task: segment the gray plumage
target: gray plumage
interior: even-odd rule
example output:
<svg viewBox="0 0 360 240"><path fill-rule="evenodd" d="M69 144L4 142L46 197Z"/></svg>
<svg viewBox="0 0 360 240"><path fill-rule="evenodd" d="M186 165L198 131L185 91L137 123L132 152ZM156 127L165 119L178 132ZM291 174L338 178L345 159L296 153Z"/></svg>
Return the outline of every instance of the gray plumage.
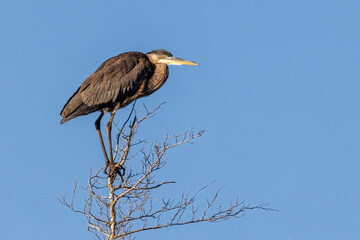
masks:
<svg viewBox="0 0 360 240"><path fill-rule="evenodd" d="M113 110L116 104L119 104L118 108L124 107L136 99L151 94L161 87L165 82L168 76L168 68L166 64L160 63L153 63L145 54L138 52L127 52L108 59L93 73L85 80L74 94L70 98L65 105L60 114L63 118L60 123L64 123L79 116L84 115L100 110L104 112L108 112ZM173 56L165 50L155 50L147 54L159 54L162 56Z"/></svg>

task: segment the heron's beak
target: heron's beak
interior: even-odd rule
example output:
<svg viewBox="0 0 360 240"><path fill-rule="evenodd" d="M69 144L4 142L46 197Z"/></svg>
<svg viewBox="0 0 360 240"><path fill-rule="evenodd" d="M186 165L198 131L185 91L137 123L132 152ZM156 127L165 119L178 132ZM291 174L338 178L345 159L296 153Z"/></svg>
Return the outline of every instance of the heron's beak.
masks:
<svg viewBox="0 0 360 240"><path fill-rule="evenodd" d="M170 65L199 65L198 63L194 62L179 58L173 57L166 57L164 58L159 60L160 63L162 63Z"/></svg>

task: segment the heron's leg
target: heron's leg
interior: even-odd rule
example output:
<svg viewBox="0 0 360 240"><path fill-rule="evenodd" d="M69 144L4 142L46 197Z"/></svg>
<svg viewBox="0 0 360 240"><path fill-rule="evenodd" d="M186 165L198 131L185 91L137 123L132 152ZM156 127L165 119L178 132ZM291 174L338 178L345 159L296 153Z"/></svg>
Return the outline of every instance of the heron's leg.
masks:
<svg viewBox="0 0 360 240"><path fill-rule="evenodd" d="M104 171L105 174L109 165L109 162L108 155L107 155L103 140L100 127L100 123L102 118L104 114L102 111L99 117L95 122L95 127L99 137L100 141L104 156L106 164Z"/></svg>
<svg viewBox="0 0 360 240"><path fill-rule="evenodd" d="M112 124L114 116L115 116L116 110L113 110L111 114L110 118L107 124L107 132L109 148L109 156L110 164L113 165L114 161L112 151L112 140L111 136Z"/></svg>

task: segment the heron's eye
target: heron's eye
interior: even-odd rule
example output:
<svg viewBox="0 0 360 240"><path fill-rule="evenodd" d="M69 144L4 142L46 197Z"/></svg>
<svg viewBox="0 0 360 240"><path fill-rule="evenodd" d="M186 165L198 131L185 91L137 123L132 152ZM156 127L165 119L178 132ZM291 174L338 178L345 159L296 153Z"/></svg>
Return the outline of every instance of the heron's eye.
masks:
<svg viewBox="0 0 360 240"><path fill-rule="evenodd" d="M165 57L165 55L162 55L161 58L164 59Z"/></svg>

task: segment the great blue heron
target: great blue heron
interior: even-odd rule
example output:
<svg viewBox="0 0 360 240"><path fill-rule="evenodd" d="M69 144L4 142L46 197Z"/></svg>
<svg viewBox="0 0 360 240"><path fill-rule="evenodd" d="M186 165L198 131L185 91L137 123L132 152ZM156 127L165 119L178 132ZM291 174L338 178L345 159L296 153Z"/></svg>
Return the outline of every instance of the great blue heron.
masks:
<svg viewBox="0 0 360 240"><path fill-rule="evenodd" d="M99 137L106 163L105 172L109 164L113 164L111 137L111 129L114 116L117 110L126 106L137 99L151 94L157 90L164 84L168 77L168 65L198 65L197 63L190 61L174 57L168 51L160 49L152 51L146 54L139 52L127 52L113 57L107 60L93 73L85 80L74 94L70 98L65 105L60 114L62 118L61 124L79 116L88 114L100 110L101 114L95 122L95 126ZM105 112L110 112L111 115L106 127L109 147L109 158L108 158L101 133L100 126L100 122Z"/></svg>

